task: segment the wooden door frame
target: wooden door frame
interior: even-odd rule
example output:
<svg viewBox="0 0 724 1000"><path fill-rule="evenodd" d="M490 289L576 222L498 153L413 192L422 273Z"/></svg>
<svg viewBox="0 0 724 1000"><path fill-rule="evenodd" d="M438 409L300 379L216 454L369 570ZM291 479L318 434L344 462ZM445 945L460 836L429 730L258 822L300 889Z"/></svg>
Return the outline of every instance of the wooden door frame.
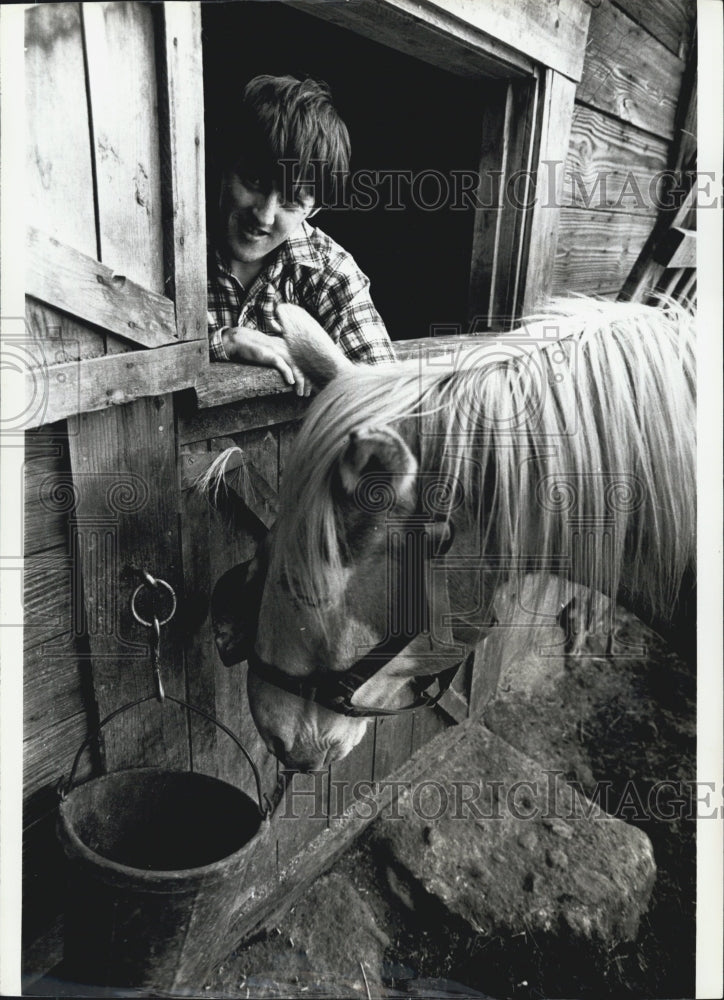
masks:
<svg viewBox="0 0 724 1000"><path fill-rule="evenodd" d="M486 106L481 112L480 180L475 202L468 303L469 327L476 332L512 328L522 317L543 305L551 287L563 185L563 169L572 122L576 84L581 78L590 10L584 0L565 0L559 5L533 5L487 0L484 10L472 0L371 0L350 4L320 3L315 0L284 0L289 6L464 77L489 81Z"/></svg>

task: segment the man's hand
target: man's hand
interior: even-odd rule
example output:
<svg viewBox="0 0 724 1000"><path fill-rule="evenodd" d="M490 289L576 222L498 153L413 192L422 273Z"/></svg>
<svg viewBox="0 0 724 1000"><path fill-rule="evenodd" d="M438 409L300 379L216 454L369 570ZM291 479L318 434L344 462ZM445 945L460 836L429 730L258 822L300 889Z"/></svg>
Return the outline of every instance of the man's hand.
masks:
<svg viewBox="0 0 724 1000"><path fill-rule="evenodd" d="M222 334L222 342L228 358L236 362L254 364L276 368L288 384L293 385L298 396L310 396L312 385L293 361L286 344L282 337L271 336L249 327L234 327L225 329Z"/></svg>

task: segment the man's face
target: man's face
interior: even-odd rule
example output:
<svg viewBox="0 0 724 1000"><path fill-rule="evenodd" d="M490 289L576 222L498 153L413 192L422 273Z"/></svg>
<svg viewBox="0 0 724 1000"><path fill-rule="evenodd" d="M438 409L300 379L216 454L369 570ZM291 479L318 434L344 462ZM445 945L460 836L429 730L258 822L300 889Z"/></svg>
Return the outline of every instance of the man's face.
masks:
<svg viewBox="0 0 724 1000"><path fill-rule="evenodd" d="M221 230L226 240L227 248L231 258L246 263L259 263L284 242L314 211L313 195L301 191L288 202L279 191L261 182L259 178L241 171L230 170L225 174L222 184L220 203Z"/></svg>

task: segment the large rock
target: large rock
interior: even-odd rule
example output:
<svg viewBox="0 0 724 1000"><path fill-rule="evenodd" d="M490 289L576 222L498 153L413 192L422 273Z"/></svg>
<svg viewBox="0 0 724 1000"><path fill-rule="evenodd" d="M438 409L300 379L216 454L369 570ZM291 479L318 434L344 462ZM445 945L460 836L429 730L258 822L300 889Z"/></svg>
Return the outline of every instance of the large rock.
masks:
<svg viewBox="0 0 724 1000"><path fill-rule="evenodd" d="M358 998L382 993L381 970L384 951L390 942L384 931L380 928L370 907L346 875L333 871L318 879L270 933L228 957L206 988L208 995L267 997L326 996Z"/></svg>
<svg viewBox="0 0 724 1000"><path fill-rule="evenodd" d="M385 858L390 886L400 900L423 921L436 922L451 934L467 955L482 954L492 941L497 949L511 947L519 954L521 944L546 950L548 962L555 965L555 954L608 953L621 942L634 940L656 876L651 843L641 831L609 816L486 728L482 722L469 720L464 738L411 788L402 793L395 812L378 818L372 829L373 847Z"/></svg>

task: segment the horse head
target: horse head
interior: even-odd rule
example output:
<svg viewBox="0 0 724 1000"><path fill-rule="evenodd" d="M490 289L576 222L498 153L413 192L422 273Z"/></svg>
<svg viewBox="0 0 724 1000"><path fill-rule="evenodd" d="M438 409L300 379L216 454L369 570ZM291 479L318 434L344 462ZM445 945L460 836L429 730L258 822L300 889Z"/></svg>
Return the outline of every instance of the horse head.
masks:
<svg viewBox="0 0 724 1000"><path fill-rule="evenodd" d="M447 375L439 365L352 366L312 319L296 306L279 306L279 320L296 363L322 388L302 424L282 487L279 516L256 562L236 579L228 614L247 602L244 654L249 662L248 693L253 719L269 749L289 768L315 770L343 757L361 740L371 717L433 702L466 652L485 636L495 622L494 594L506 571L526 559L561 562L562 573L615 594L623 570L630 592L644 593L653 611L670 605L693 547L693 402L690 327L678 315L668 329L658 310L629 312L619 303L603 305L602 336L585 324L581 365L588 394L559 381L547 327L538 371L530 379L519 363L490 353L487 361ZM603 571L563 565L570 543L569 498L574 495L580 522L607 524ZM575 410L575 434L563 433L563 422ZM533 383L550 391L532 407ZM604 387L591 382L591 371L610 380Z"/></svg>

